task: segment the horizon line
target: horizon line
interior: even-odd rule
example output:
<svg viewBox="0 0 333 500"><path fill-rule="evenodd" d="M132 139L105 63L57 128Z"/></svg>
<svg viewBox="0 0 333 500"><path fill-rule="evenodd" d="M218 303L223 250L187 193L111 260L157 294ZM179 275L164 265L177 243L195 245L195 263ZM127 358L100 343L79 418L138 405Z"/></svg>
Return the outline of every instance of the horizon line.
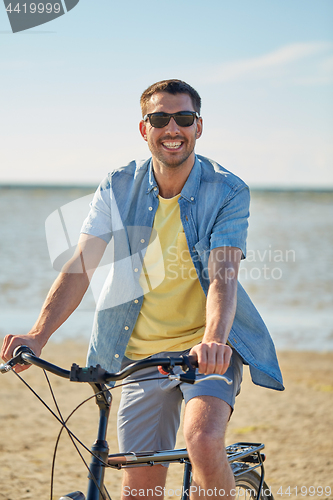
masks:
<svg viewBox="0 0 333 500"><path fill-rule="evenodd" d="M91 189L96 190L99 184L100 183L75 184L67 183L69 184L53 183L26 183L4 182L0 182L0 189L49 189L80 189L84 190ZM250 191L258 191L281 192L308 192L333 193L333 186L307 186L301 185L287 186L279 185L275 186L271 185L249 185Z"/></svg>

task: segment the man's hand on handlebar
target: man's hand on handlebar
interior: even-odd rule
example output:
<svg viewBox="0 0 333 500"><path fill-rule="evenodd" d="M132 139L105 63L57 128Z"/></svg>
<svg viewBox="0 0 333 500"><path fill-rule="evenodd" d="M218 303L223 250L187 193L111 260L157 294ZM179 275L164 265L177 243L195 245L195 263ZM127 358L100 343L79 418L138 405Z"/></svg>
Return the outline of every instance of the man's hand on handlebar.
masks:
<svg viewBox="0 0 333 500"><path fill-rule="evenodd" d="M215 342L202 342L191 349L189 355L196 355L199 369L199 372L206 375L211 374L218 374L223 375L227 371L230 361L232 353L232 349L226 344L219 343Z"/></svg>
<svg viewBox="0 0 333 500"><path fill-rule="evenodd" d="M6 362L10 360L13 356L13 352L18 346L23 345L29 346L35 354L35 355L39 357L41 353L43 345L41 345L40 341L33 335L17 335L15 336L11 335L7 335L4 339L0 354L2 359ZM17 373L21 372L29 368L31 365L16 365L14 369Z"/></svg>

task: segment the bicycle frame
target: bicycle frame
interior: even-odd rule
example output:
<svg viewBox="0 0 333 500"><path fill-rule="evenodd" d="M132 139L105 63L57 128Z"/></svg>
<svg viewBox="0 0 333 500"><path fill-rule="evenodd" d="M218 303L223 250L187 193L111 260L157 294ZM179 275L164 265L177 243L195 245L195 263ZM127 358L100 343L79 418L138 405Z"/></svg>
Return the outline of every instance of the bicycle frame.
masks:
<svg viewBox="0 0 333 500"><path fill-rule="evenodd" d="M87 495L87 500L103 500L100 492L103 490L105 469L104 464L108 462L108 456L109 448L106 439L107 429L112 399L111 393L106 388L104 385L96 384L91 384L95 393L96 399L96 403L99 409L99 421L97 438L92 447L91 450L93 454L89 469L90 470ZM98 456L102 461L98 460Z"/></svg>
<svg viewBox="0 0 333 500"><path fill-rule="evenodd" d="M176 377L180 380L195 384L195 371L188 357L180 358L162 358L156 359L152 362L140 361L129 366L117 374L110 374L97 365L97 367L81 368L77 364L72 365L71 372L49 363L37 357L27 348L23 348L10 361L0 367L0 372L5 373L18 363L33 364L64 378L79 382L88 382L94 390L96 403L99 409L99 419L97 437L91 449L92 457L89 469L87 497L78 491L66 495L59 500L73 499L82 500L106 500L111 497L104 495L104 476L106 467L119 469L142 466L152 466L156 464L179 462L184 465L184 470L181 500L189 500L189 496L191 480L191 464L186 449L121 453L109 455L109 449L106 438L108 423L112 400L111 393L104 383L113 380L119 380L139 369L159 364L170 373L175 365L181 365L187 372L183 375L169 375L169 377ZM264 468L263 463L266 457L260 452L264 448L264 444L239 442L229 446L225 450L235 478L260 467L261 471L260 482L258 490L258 500L260 497L264 481ZM231 382L226 378L227 383ZM66 422L62 421L63 426Z"/></svg>
<svg viewBox="0 0 333 500"><path fill-rule="evenodd" d="M99 409L99 422L97 438L91 450L96 455L100 457L103 462L108 464L110 468L120 469L143 466L152 466L157 464L178 462L184 465L184 469L181 500L189 500L189 496L191 479L191 465L186 449L166 450L161 451L108 454L108 445L106 440L107 426L111 406L112 398L111 393L107 390L105 386L98 384L91 384L95 392L96 398L96 403ZM227 456L235 477L260 467L261 469L261 481L258 496L260 499L260 494L264 480L264 467L263 463L266 457L260 452L264 449L264 444L258 443L252 443L240 442L226 447ZM103 488L105 468L104 464L93 455L90 467L90 473L86 500L104 500L99 491ZM90 476L93 475L95 480Z"/></svg>

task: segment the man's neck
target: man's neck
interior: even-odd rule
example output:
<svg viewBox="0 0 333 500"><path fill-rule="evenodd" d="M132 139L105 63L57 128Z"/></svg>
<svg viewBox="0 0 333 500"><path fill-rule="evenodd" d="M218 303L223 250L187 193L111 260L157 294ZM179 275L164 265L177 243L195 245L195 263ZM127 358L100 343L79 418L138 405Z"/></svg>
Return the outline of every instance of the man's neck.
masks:
<svg viewBox="0 0 333 500"><path fill-rule="evenodd" d="M153 169L155 178L157 183L159 187L159 194L164 198L171 198L177 195L181 192L194 165L195 157L194 157L191 162L187 162L187 164L183 164L176 167L168 167L153 159Z"/></svg>

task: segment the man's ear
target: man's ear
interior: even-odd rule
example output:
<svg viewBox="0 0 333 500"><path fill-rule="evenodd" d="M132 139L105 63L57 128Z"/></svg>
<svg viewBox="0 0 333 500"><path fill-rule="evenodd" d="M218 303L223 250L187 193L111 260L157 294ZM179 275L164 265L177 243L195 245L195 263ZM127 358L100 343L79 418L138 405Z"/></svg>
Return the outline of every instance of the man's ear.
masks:
<svg viewBox="0 0 333 500"><path fill-rule="evenodd" d="M139 129L142 136L145 141L147 141L147 130L146 121L145 123L142 119L139 124Z"/></svg>
<svg viewBox="0 0 333 500"><path fill-rule="evenodd" d="M197 119L196 128L196 139L200 138L202 134L203 130L203 121L201 117Z"/></svg>

